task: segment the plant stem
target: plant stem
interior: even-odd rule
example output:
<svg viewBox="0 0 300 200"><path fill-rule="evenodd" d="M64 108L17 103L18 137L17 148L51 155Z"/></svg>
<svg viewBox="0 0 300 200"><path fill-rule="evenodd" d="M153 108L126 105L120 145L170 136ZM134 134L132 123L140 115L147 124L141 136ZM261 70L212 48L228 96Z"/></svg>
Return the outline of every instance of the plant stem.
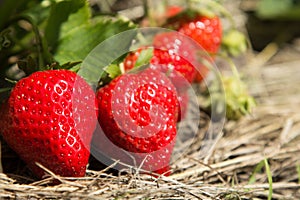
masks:
<svg viewBox="0 0 300 200"><path fill-rule="evenodd" d="M12 19L11 23L16 22L20 20L24 20L30 23L32 27L33 32L35 36L36 42L36 46L38 58L38 69L35 69L40 71L47 70L47 64L50 64L52 61L52 57L48 51L47 50L48 47L47 46L46 41L43 40L41 35L39 31L38 25L36 23L30 16L26 15L20 15Z"/></svg>

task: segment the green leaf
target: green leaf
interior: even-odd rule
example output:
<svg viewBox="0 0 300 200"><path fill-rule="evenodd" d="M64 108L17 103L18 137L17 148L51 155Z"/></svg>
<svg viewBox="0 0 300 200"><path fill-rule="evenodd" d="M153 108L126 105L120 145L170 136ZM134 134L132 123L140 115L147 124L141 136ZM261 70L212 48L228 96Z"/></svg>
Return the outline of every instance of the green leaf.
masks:
<svg viewBox="0 0 300 200"><path fill-rule="evenodd" d="M261 162L257 164L253 172L252 173L252 174L249 179L248 184L252 184L256 182L256 177L254 176L258 175L256 174L262 171L262 169L265 165L264 161L261 161Z"/></svg>
<svg viewBox="0 0 300 200"><path fill-rule="evenodd" d="M122 56L128 52L133 39L137 33L137 29L132 29L115 34L97 45L85 58L82 63L81 68L77 73L82 76L89 84L93 85L97 85L100 78L105 73L105 67L109 65ZM110 21L109 25L104 26L106 27L115 27ZM110 35L112 30L111 29L109 35L108 33L104 34L106 37ZM103 29L104 31L108 29Z"/></svg>
<svg viewBox="0 0 300 200"><path fill-rule="evenodd" d="M297 172L298 176L298 184L300 184L300 164L297 164L296 167Z"/></svg>
<svg viewBox="0 0 300 200"><path fill-rule="evenodd" d="M29 7L21 13L19 10L18 15L22 14L21 15L30 17L33 22L38 25L42 25L44 28L46 20L50 17L49 16L50 12L51 4L45 3L40 3L31 1L27 1L27 5L25 6Z"/></svg>
<svg viewBox="0 0 300 200"><path fill-rule="evenodd" d="M103 73L102 73L98 83L98 87L102 87L107 84L112 80L118 76L122 74L121 70L118 64L112 64L108 65L109 66L103 68ZM100 70L102 70L101 68Z"/></svg>
<svg viewBox="0 0 300 200"><path fill-rule="evenodd" d="M11 90L13 88L0 88L0 93L3 93Z"/></svg>
<svg viewBox="0 0 300 200"><path fill-rule="evenodd" d="M112 64L108 66L104 69L107 74L108 74L109 78L113 79L121 74L121 71L119 65L115 64Z"/></svg>
<svg viewBox="0 0 300 200"><path fill-rule="evenodd" d="M151 59L153 56L153 48L146 48L148 49L143 49L140 53L140 54L135 64L134 68L136 68L149 63Z"/></svg>
<svg viewBox="0 0 300 200"><path fill-rule="evenodd" d="M59 1L52 4L50 13L45 30L45 36L47 40L49 46L55 49L58 39L69 33L67 32L72 29L79 26L84 24L88 24L91 14L89 8L88 2L85 0L69 0L65 1Z"/></svg>
<svg viewBox="0 0 300 200"><path fill-rule="evenodd" d="M12 16L13 15L14 15L17 9L23 6L28 2L25 0L11 1L13 0L3 0L1 1L0 2L0 30L2 30L3 29L5 24L9 21Z"/></svg>
<svg viewBox="0 0 300 200"><path fill-rule="evenodd" d="M273 195L273 184L272 173L267 159L264 159L265 168L266 172L269 185L269 189L268 200L271 200Z"/></svg>
<svg viewBox="0 0 300 200"><path fill-rule="evenodd" d="M81 62L88 57L87 61L81 64L79 71L77 64L74 69L78 70L78 74L84 78L91 84L96 84L99 80L103 72L104 74L104 68L110 64L119 57L125 54L128 50L136 31L114 41L113 39L106 43L99 50L95 47L107 39L117 34L130 29L136 28L136 25L129 21L121 18L108 18L104 16L100 16L91 18L90 10L85 0L81 0L75 7L78 10L69 10L64 12L69 12L67 19L60 20L54 27L59 25L60 27L59 37L55 36L58 32L51 33L51 38L49 35L49 41L52 41L56 48L54 52L54 58L59 64L66 63L74 63ZM64 3L60 2L61 3L59 8L56 7L52 12L62 12L67 6L67 4L77 0L69 0ZM96 48L96 52L95 55L89 56L95 49ZM53 38L58 38L56 42ZM81 3L85 3L82 7ZM49 25L52 20L49 20ZM55 21L55 17L52 19Z"/></svg>
<svg viewBox="0 0 300 200"><path fill-rule="evenodd" d="M59 40L59 44L56 52L54 58L60 63L65 63L73 61L82 61L90 52L94 48L100 43L106 39L114 35L126 30L131 29L135 27L130 22L119 19L117 20L103 20L99 21L95 24L85 24L78 27L75 27L66 34ZM125 45L127 42L125 40Z"/></svg>
<svg viewBox="0 0 300 200"><path fill-rule="evenodd" d="M77 68L77 70L80 68L76 67L82 62L69 62L65 63L61 65L57 64L59 63L54 63L52 66L53 69L67 69L72 71L76 71Z"/></svg>
<svg viewBox="0 0 300 200"><path fill-rule="evenodd" d="M300 5L299 1L291 0L261 0L256 11L257 16L264 19L273 19L282 20L286 19L291 20L299 20L300 18Z"/></svg>

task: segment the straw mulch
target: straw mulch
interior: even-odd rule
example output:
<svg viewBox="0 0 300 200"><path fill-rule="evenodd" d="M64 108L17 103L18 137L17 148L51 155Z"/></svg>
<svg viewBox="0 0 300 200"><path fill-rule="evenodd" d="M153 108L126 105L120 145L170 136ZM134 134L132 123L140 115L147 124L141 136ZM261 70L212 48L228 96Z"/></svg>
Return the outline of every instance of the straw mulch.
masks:
<svg viewBox="0 0 300 200"><path fill-rule="evenodd" d="M246 75L252 93L256 98L258 105L251 116L245 117L238 121L226 121L224 127L202 156L203 134L207 128L208 116L203 114L201 119L199 133L196 137L191 138L193 142L187 140L176 148L184 153L172 163L172 176L155 178L148 175L138 173L138 169L117 174L112 170L113 166L102 168L96 170L91 166L87 172L86 177L76 179L59 177L49 171L49 178L39 181L33 179L26 168L2 141L2 164L4 168L13 167L17 170L6 173L0 173L0 198L39 199L65 198L70 199L203 199L266 199L270 194L272 188L272 199L300 199L300 135L300 90L299 86L300 60L291 60L286 57L291 51L298 54L298 50L284 49L278 53L276 47L252 59L240 70ZM265 162L269 164L272 179L272 183L269 182ZM48 186L50 181L57 178L62 184ZM277 53L271 61L265 64L264 59L272 56Z"/></svg>

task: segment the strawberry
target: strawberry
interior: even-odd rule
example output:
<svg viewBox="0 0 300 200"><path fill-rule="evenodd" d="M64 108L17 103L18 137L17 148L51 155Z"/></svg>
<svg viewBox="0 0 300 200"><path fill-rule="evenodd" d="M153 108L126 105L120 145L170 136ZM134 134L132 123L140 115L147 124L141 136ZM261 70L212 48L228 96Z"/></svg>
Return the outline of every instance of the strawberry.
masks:
<svg viewBox="0 0 300 200"><path fill-rule="evenodd" d="M191 8L189 8L179 12L175 15L171 16L167 21L164 26L175 30L194 40L196 42L202 47L202 49L212 56L218 52L220 48L222 40L222 26L220 18L216 15L214 15L208 11L209 15L205 15ZM209 71L207 67L199 59L197 64L196 64L198 72L195 78L194 82L201 82L205 78ZM201 60L202 59L208 60L209 62L213 62L212 58L207 58L208 56L203 54L199 56ZM206 10L202 10L204 14Z"/></svg>
<svg viewBox="0 0 300 200"><path fill-rule="evenodd" d="M150 61L150 68L166 73L178 91L186 90L186 89L194 79L196 74L196 70L193 65L195 61L195 56L193 46L187 38L181 34L174 32L166 32L164 33L160 33L155 36L153 42L154 49L153 50L153 55ZM135 51L128 54L124 61L125 72L135 67L136 62L141 54L147 47L143 47Z"/></svg>
<svg viewBox="0 0 300 200"><path fill-rule="evenodd" d="M105 153L114 158L119 159L123 162L133 164L121 153L125 151L133 157L137 167L143 162L142 169L162 173L168 168L176 135L176 123L178 115L178 103L176 95L176 90L167 77L159 71L149 68L135 73L124 74L114 79L107 85L101 88L97 92L97 96L99 112L98 118L101 129L105 135L116 147L114 151L102 149ZM101 139L101 131L94 135L97 139L93 143L100 148L105 140Z"/></svg>
<svg viewBox="0 0 300 200"><path fill-rule="evenodd" d="M213 55L217 53L219 49L221 44L222 34L222 29L221 22L218 16L210 17L204 16L200 14L195 15L192 19L187 18L187 19L182 21L178 29L179 32L193 39L206 51L210 54ZM201 82L203 79L207 74L209 70L208 69L205 65L199 63L198 68L199 73L197 73L195 80L195 82ZM207 59L205 55L203 59Z"/></svg>
<svg viewBox="0 0 300 200"><path fill-rule="evenodd" d="M2 114L1 124L3 137L10 146L27 164L37 177L42 178L45 172L35 164L37 162L57 174L63 176L72 176L77 177L85 175L86 167L90 153L89 151L91 138L97 121L95 109L95 96L93 91L89 85L80 77L73 72L66 70L47 70L33 73L29 76L20 80L12 90L9 98L1 110Z"/></svg>
<svg viewBox="0 0 300 200"><path fill-rule="evenodd" d="M150 65L152 69L158 70L165 73L174 85L176 87L177 91L184 91L189 87L191 82L193 81L195 76L195 72L196 72L193 66L186 60L182 57L178 55L170 53L169 51L165 50L156 49L155 51L154 49L154 55Z"/></svg>
<svg viewBox="0 0 300 200"><path fill-rule="evenodd" d="M220 21L219 17L215 16L213 17L209 17L198 15L196 17L189 21L182 23L179 28L178 31L189 37L193 39L207 51L211 54L216 54L219 49L221 43L222 33L221 21Z"/></svg>
<svg viewBox="0 0 300 200"><path fill-rule="evenodd" d="M171 70L175 72L170 74L171 81L175 85L177 89L181 90L185 90L189 83L192 83L196 74L196 70L194 66L196 59L196 50L194 45L190 39L183 35L179 33L175 32L163 32L165 33L160 33L155 36L153 40L153 45L156 50L154 53L154 57L152 63L158 64L154 66L160 65L165 68L164 71ZM182 79L183 77L185 80L178 81L178 79Z"/></svg>

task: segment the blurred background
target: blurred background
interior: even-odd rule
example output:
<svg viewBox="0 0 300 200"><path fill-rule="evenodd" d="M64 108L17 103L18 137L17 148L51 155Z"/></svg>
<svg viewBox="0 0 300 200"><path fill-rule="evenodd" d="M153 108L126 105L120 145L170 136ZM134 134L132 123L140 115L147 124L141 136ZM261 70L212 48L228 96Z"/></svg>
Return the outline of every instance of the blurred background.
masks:
<svg viewBox="0 0 300 200"><path fill-rule="evenodd" d="M275 42L281 44L287 42L300 43L297 39L300 35L300 0L284 0L280 1L268 0L219 0L231 13L238 27L245 30L249 35L253 49L260 52L268 43ZM188 1L176 0L117 0L90 0L93 9L96 14L102 13L119 14L124 16L136 22L140 22L147 14L159 16L163 14L165 5L173 5L186 6ZM145 13L145 6L150 7L149 13Z"/></svg>

